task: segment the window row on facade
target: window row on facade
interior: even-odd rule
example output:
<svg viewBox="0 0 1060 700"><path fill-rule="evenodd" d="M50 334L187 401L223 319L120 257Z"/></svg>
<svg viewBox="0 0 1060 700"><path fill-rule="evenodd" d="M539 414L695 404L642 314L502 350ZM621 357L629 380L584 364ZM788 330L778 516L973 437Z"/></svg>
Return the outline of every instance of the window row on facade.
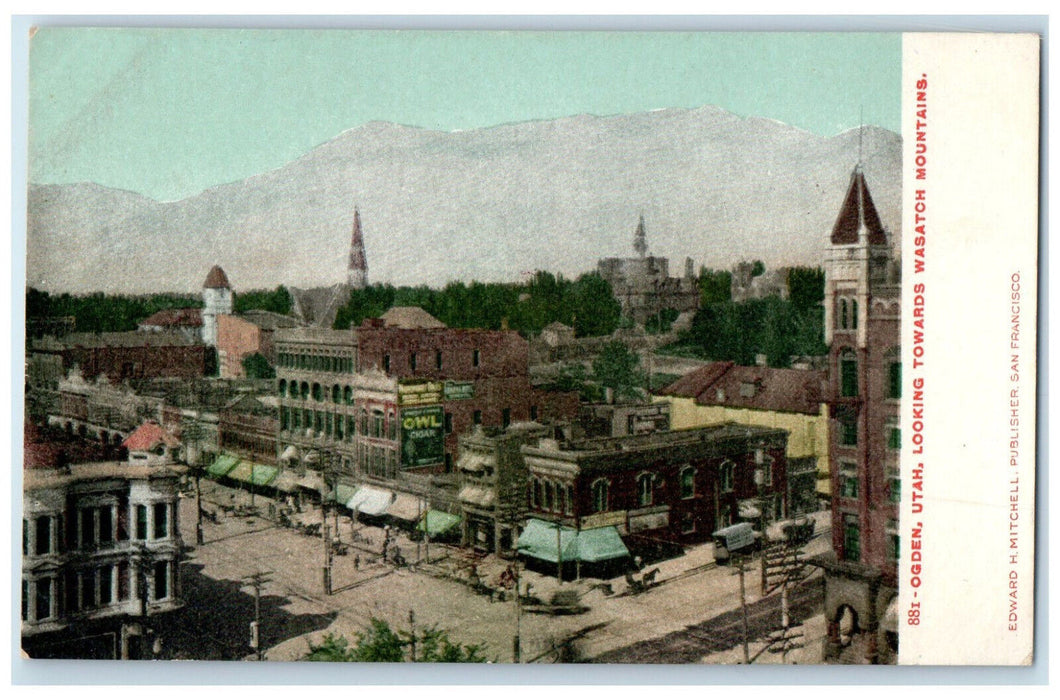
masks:
<svg viewBox="0 0 1060 700"><path fill-rule="evenodd" d="M352 441L358 434L367 437L392 440L397 440L398 430L398 421L395 411L372 410L362 409L358 415L350 414L338 414L330 412L286 406L280 406L280 430L285 431L311 430L322 436L336 440Z"/></svg>
<svg viewBox="0 0 1060 700"><path fill-rule="evenodd" d="M277 363L279 367L312 371L318 371L336 373L347 373L351 374L355 371L353 356L342 356L300 353L280 352L277 356Z"/></svg>
<svg viewBox="0 0 1060 700"><path fill-rule="evenodd" d="M21 618L24 622L39 623L57 619L77 612L89 612L140 599L138 588L138 567L126 560L118 562L70 569L55 574L22 579ZM173 594L174 565L171 560L155 561L144 568L145 578L143 586L148 602L160 602L170 599Z"/></svg>
<svg viewBox="0 0 1060 700"><path fill-rule="evenodd" d="M134 531L130 534L130 513L116 504L79 508L67 522L58 515L39 515L30 519L23 519L23 555L42 556L80 550L98 550L130 539L143 541L169 538L174 529L171 523L172 509L169 503L162 502L151 504L138 504L133 507L131 516Z"/></svg>

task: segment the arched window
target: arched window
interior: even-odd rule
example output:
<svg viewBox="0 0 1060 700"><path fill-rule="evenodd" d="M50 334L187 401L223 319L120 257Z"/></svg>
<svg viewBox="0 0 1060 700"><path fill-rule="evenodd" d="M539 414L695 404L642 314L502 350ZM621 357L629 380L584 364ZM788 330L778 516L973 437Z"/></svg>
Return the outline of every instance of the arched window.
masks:
<svg viewBox="0 0 1060 700"><path fill-rule="evenodd" d="M353 400L352 392L352 388L348 385L344 387L343 393L344 403L348 405L352 404Z"/></svg>
<svg viewBox="0 0 1060 700"><path fill-rule="evenodd" d="M566 504L565 493L566 490L562 484L556 484L555 497L556 498L555 507L556 512L563 513L568 512L568 508Z"/></svg>
<svg viewBox="0 0 1060 700"><path fill-rule="evenodd" d="M848 327L848 307L846 299L843 298L839 300L839 311L840 309L839 318L840 328L844 329Z"/></svg>
<svg viewBox="0 0 1060 700"><path fill-rule="evenodd" d="M735 466L733 462L725 460L719 468L719 474L720 490L724 493L732 492L734 489L734 480Z"/></svg>
<svg viewBox="0 0 1060 700"><path fill-rule="evenodd" d="M336 384L337 385L333 385L331 393L331 399L334 404L339 404L341 400L341 390L340 386Z"/></svg>
<svg viewBox="0 0 1060 700"><path fill-rule="evenodd" d="M572 514L574 510L574 494L573 485L566 485L566 506L564 512L568 514Z"/></svg>
<svg viewBox="0 0 1060 700"><path fill-rule="evenodd" d="M547 511L553 510L554 498L554 488L551 481L546 481L544 484L544 492L543 509Z"/></svg>
<svg viewBox="0 0 1060 700"><path fill-rule="evenodd" d="M643 473L638 476L637 481L638 504L642 507L651 506L653 503L653 482L654 484L653 474L649 473Z"/></svg>
<svg viewBox="0 0 1060 700"><path fill-rule="evenodd" d="M309 392L310 390L308 382L301 382L301 400L307 400L309 396Z"/></svg>
<svg viewBox="0 0 1060 700"><path fill-rule="evenodd" d="M280 379L278 383L278 394L282 397L286 395L287 391L287 383L285 379Z"/></svg>
<svg viewBox="0 0 1060 700"><path fill-rule="evenodd" d="M856 330L858 327L858 303L856 299L851 301L851 306L852 310L851 317L851 327Z"/></svg>
<svg viewBox="0 0 1060 700"><path fill-rule="evenodd" d="M857 396L859 392L858 383L858 365L856 353L852 350L848 348L841 351L839 365L840 363L841 396L846 397L852 397Z"/></svg>
<svg viewBox="0 0 1060 700"><path fill-rule="evenodd" d="M609 482L606 478L601 478L592 483L592 495L593 513L606 512L609 508Z"/></svg>
<svg viewBox="0 0 1060 700"><path fill-rule="evenodd" d="M690 465L685 467L681 470L679 475L680 487L680 495L682 499L687 499L695 497L695 478L696 472L695 468Z"/></svg>
<svg viewBox="0 0 1060 700"><path fill-rule="evenodd" d="M323 393L321 385L318 383L313 383L312 388L312 397L314 401L319 402L323 401Z"/></svg>

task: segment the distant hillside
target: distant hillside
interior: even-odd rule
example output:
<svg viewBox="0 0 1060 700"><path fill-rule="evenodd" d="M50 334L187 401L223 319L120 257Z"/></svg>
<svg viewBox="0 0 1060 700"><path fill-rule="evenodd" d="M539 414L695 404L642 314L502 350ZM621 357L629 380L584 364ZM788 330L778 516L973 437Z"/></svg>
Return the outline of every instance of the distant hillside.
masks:
<svg viewBox="0 0 1060 700"><path fill-rule="evenodd" d="M644 213L651 253L671 257L678 272L686 255L709 267L728 267L740 259L761 259L769 265L818 263L858 154L857 130L827 139L771 120L739 117L713 106L691 110L672 109L610 117L579 116L447 133L375 122L350 130L283 167L165 204L133 193L90 184L31 186L29 194L28 284L51 291L140 293L161 289L196 291L212 264L223 265L235 289L274 288L278 283L310 288L344 280L354 204L362 216L371 282L439 285L451 279L515 280L528 270L547 269L571 276L594 268L598 257L629 255L638 214ZM901 137L869 126L863 132L863 168L885 224L899 240Z"/></svg>

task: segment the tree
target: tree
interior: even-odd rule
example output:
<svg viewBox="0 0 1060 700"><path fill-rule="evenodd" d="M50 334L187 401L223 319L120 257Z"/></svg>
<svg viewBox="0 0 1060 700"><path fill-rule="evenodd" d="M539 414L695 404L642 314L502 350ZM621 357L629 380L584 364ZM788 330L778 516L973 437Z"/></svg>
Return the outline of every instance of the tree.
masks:
<svg viewBox="0 0 1060 700"><path fill-rule="evenodd" d="M242 361L242 366L246 377L253 379L270 379L275 377L275 370L264 356L259 353L253 353L244 357Z"/></svg>
<svg viewBox="0 0 1060 700"><path fill-rule="evenodd" d="M761 275L765 273L766 268L764 264L761 260L755 260L752 265L751 277L756 277Z"/></svg>
<svg viewBox="0 0 1060 700"><path fill-rule="evenodd" d="M613 341L604 345L600 353L594 361L592 365L594 377L601 385L611 388L615 393L616 398L628 397L633 398L639 395L639 388L645 383L645 377L639 366L640 362L639 357L623 343L618 341Z"/></svg>
<svg viewBox="0 0 1060 700"><path fill-rule="evenodd" d="M234 312L239 313L249 310L263 310L285 315L290 313L292 306L292 298L286 287L280 285L274 290L253 290L241 293L234 298Z"/></svg>
<svg viewBox="0 0 1060 700"><path fill-rule="evenodd" d="M724 270L713 270L701 266L698 282L700 292L701 306L706 306L714 303L731 301L732 272Z"/></svg>
<svg viewBox="0 0 1060 700"><path fill-rule="evenodd" d="M446 632L432 626L414 633L407 631L394 631L386 621L373 617L365 630L356 633L357 641L352 647L346 638L340 635L326 634L322 643L318 645L310 644L310 651L302 660L310 661L401 662L405 661L463 663L482 663L487 661L483 645L474 644L464 645L452 641ZM415 647L415 659L411 657Z"/></svg>
<svg viewBox="0 0 1060 700"><path fill-rule="evenodd" d="M614 297L611 284L596 273L587 273L578 278L571 288L567 305L571 307L573 312L573 325L576 335L580 337L609 335L617 328L621 314L621 306Z"/></svg>

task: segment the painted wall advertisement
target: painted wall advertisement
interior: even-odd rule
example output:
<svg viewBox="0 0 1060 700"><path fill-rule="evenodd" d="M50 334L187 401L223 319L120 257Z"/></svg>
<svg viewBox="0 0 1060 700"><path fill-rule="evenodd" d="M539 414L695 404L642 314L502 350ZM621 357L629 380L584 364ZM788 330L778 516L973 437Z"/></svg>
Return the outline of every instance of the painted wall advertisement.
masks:
<svg viewBox="0 0 1060 700"><path fill-rule="evenodd" d="M401 412L401 463L403 467L416 467L437 464L444 461L444 416L443 407L438 405L404 408Z"/></svg>

